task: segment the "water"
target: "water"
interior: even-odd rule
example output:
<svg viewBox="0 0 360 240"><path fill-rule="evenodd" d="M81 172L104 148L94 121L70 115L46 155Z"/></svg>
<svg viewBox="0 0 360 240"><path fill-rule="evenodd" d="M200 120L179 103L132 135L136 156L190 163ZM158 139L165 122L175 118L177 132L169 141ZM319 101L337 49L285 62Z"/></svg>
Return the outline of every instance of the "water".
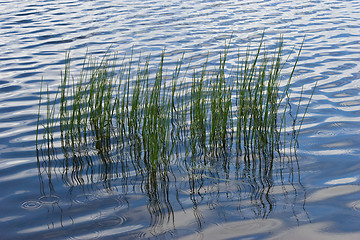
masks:
<svg viewBox="0 0 360 240"><path fill-rule="evenodd" d="M0 112L0 230L2 239L106 239L123 238L236 239L241 237L255 239L287 239L291 236L297 238L360 239L360 187L359 183L360 85L360 3L355 1L145 1L43 1L0 1L0 31L1 35L0 50ZM155 59L165 47L169 66L173 65L183 52L197 64L209 54L211 62L232 34L233 49L246 46L249 41L258 41L264 29L266 31L265 40L269 47L283 34L287 52L293 47L298 48L306 35L305 43L294 79L293 91L295 96L304 88L307 97L317 80L318 84L300 135L296 159L275 164L273 183L260 183L261 177L242 168L240 173L235 171L234 163L230 161L228 170L216 164L188 173L181 164L174 165L174 172L161 181L155 178L144 179L131 171L124 172L115 165L108 169L95 157L93 167L88 167L83 175L72 175L75 171L64 168L64 156L60 155L50 161L41 160L38 165L35 143L38 99L42 76L51 89L56 89L63 68L65 52L71 48L74 75L81 67L81 59L87 51L96 56L102 56L110 46L113 51L129 55L134 48L135 55L152 53ZM230 54L230 62L234 61L236 54Z"/></svg>

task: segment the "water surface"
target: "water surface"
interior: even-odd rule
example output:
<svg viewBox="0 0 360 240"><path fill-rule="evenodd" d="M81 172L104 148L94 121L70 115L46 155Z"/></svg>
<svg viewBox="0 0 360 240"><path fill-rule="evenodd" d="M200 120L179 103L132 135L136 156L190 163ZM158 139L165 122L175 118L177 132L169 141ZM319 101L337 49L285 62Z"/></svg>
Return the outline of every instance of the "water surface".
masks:
<svg viewBox="0 0 360 240"><path fill-rule="evenodd" d="M360 90L360 3L356 1L206 1L13 1L0 1L0 53L0 113L0 213L0 230L3 239L131 239L135 238L224 239L250 238L255 239L321 238L332 239L359 239L360 235L360 161ZM165 47L167 67L173 67L184 51L195 67L209 55L210 62L216 62L218 52L223 49L225 41L232 35L232 50L229 55L229 63L235 62L238 48L244 49L250 41L257 42L265 29L265 44L271 48L283 33L286 54L294 47L298 50L305 35L304 46L293 81L293 96L297 97L303 86L306 96L310 95L314 82L319 81L300 136L296 157L277 163L273 175L273 181L260 184L261 177L243 167L237 171L233 160L229 160L229 169L218 163L189 173L181 163L174 164L172 173L162 180L138 176L131 170L124 171L117 165L105 167L96 151L78 158L95 163L80 176L64 165L66 157L60 154L52 159L37 158L35 139L38 101L41 79L53 90L57 89L66 51L70 50L73 61L72 71L75 75L81 68L82 59L87 51L95 56L102 56L108 49L129 55L133 50L135 56L152 54L155 62Z"/></svg>

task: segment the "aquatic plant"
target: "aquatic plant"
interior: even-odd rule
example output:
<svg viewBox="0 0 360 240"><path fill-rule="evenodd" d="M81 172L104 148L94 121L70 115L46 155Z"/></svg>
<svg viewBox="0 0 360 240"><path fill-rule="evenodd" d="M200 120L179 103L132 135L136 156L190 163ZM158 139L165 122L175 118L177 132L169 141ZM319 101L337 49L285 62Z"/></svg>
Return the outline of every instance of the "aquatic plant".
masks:
<svg viewBox="0 0 360 240"><path fill-rule="evenodd" d="M66 152L78 151L93 146L101 155L105 152L124 151L135 157L135 169L160 170L165 171L175 149L184 148L181 159L196 159L197 154L214 157L236 153L237 156L244 155L255 160L261 156L272 160L275 153L282 154L288 149L294 148L309 104L302 115L300 125L297 122L303 91L293 120L291 140L287 140L287 113L289 109L291 80L302 48L302 44L285 85L280 85L283 81L281 72L290 57L283 61L283 41L281 37L273 54L269 54L262 40L254 53L248 48L243 61L239 50L237 62L234 67L227 63L231 42L226 43L216 66L210 65L206 59L201 69L191 70L191 63L182 71L184 55L180 58L171 75L165 67L165 49L161 55L159 65L155 71L149 67L150 57L140 56L134 68L133 52L128 60L125 55L120 62L117 54L112 55L107 52L102 59L96 60L87 54L84 60L82 69L77 79L70 73L71 60L69 51L65 57L65 68L61 75L61 80L58 92L52 93L48 90L40 95L36 144L37 150L45 144L48 149L54 144L54 131L59 130L62 150ZM42 101L43 95L47 96L46 107L46 116L43 120L43 140L39 141L39 130Z"/></svg>
<svg viewBox="0 0 360 240"><path fill-rule="evenodd" d="M239 199L248 198L254 206L253 213L266 219L276 204L271 189L278 184L282 185L285 197L289 197L285 185L295 188L294 203L297 199L298 191L302 191L299 174L299 189L295 187L294 176L299 168L296 157L291 154L296 147L299 134L315 88L306 96L302 88L298 100L291 99L291 81L302 48L302 44L286 79L281 73L291 56L283 60L283 42L281 38L271 54L265 47L262 39L254 52L247 48L243 56L239 50L233 64L229 63L230 42L226 43L217 63L209 62L208 58L197 68L192 67L191 60L187 60L183 54L173 68L169 70L166 63L166 51L162 51L157 67L150 67L152 63L150 56L134 58L134 52L129 57L106 53L99 61L86 53L80 73L72 73L70 53L66 53L64 70L61 74L60 87L52 92L48 87L40 92L36 134L36 147L38 151L38 166L42 195L52 195L55 191L52 181L59 176L71 193L77 187L84 190L102 187L108 192L119 191L123 193L139 190L147 196L148 208L151 219L150 226L156 227L175 220L172 204L182 204L177 195L179 189L188 191L192 202L196 220L201 228L201 213L196 209L206 196L217 202L217 192L212 193L211 188L225 182L228 187L235 188ZM180 185L187 181L186 186L179 186L176 179L180 175L186 179ZM170 201L170 186L175 187L176 197ZM227 195L227 200L233 201L232 194ZM49 194L46 194L45 185L49 185ZM302 107L305 97L309 101Z"/></svg>

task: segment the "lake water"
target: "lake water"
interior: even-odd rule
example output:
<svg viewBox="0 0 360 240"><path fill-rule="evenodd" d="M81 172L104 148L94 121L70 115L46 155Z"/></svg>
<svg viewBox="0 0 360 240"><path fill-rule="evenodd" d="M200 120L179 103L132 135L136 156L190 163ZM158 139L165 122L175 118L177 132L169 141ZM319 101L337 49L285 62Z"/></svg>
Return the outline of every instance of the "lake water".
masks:
<svg viewBox="0 0 360 240"><path fill-rule="evenodd" d="M18 1L0 1L0 93L0 239L132 239L136 238L171 239L312 239L360 239L360 17L360 2L356 0L294 1L265 0L253 1L118 1L112 0L90 1ZM297 154L291 159L275 164L271 183L264 183L258 173L236 168L231 160L227 169L220 163L190 172L180 163L173 163L173 172L164 178L150 181L130 170L122 170L120 165L105 166L101 162L84 157L82 161L95 161L82 175L72 169L66 169L64 156L60 155L47 160L36 154L35 139L39 93L42 79L54 91L60 83L60 71L64 68L64 53L71 49L73 74L81 70L82 59L87 51L95 56L102 56L109 48L122 54L147 55L151 53L156 60L166 46L167 67L173 66L182 53L196 65L209 55L210 64L232 34L232 48L236 54L229 53L229 62L235 61L237 50L247 48L249 41L258 42L265 29L265 44L271 47L283 33L286 53L294 47L298 50L305 35L305 42L293 80L292 90L295 97L304 88L305 96L309 96L316 81L318 83L298 140Z"/></svg>

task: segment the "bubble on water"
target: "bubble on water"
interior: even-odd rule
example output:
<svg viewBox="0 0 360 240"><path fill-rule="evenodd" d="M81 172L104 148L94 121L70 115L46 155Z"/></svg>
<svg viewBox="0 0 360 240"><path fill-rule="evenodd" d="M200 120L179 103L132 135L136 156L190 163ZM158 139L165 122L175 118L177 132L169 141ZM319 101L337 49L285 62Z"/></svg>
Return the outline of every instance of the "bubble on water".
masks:
<svg viewBox="0 0 360 240"><path fill-rule="evenodd" d="M42 204L38 201L28 201L24 202L21 206L23 209L32 210L40 208Z"/></svg>

